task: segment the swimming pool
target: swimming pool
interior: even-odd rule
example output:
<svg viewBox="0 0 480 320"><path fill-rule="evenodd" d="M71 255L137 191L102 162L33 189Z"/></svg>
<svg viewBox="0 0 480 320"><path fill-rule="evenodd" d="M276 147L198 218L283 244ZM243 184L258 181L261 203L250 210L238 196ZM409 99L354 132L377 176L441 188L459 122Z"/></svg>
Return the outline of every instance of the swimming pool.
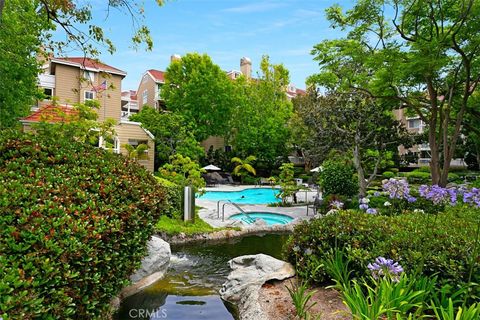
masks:
<svg viewBox="0 0 480 320"><path fill-rule="evenodd" d="M229 200L235 203L240 204L266 204L273 203L281 201L274 196L280 192L278 189L266 188L251 188L238 191L208 191L203 195L198 198L204 200L214 201L225 200Z"/></svg>
<svg viewBox="0 0 480 320"><path fill-rule="evenodd" d="M272 212L247 212L248 216L242 213L232 215L229 219L239 220L247 224L252 224L248 217L256 219L261 219L265 221L267 225L287 224L294 220L289 216Z"/></svg>

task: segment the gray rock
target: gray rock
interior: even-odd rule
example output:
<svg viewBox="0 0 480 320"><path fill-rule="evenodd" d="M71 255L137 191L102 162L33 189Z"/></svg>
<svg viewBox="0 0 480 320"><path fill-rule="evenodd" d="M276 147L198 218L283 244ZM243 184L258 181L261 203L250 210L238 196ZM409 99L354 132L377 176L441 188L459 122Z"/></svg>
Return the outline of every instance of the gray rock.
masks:
<svg viewBox="0 0 480 320"><path fill-rule="evenodd" d="M147 277L153 274L164 273L166 272L170 259L171 253L170 244L158 237L154 236L147 242L148 255L142 259L141 266L135 273L130 276L130 280L134 283L138 282L142 279Z"/></svg>
<svg viewBox="0 0 480 320"><path fill-rule="evenodd" d="M239 315L241 320L258 320L267 318L258 302L260 287L267 281L275 279L282 280L295 276L295 271L292 265L288 263L264 254L258 254L256 255L249 255L237 257L229 261L229 265L232 270L222 288L220 292L222 299L236 304L239 310Z"/></svg>

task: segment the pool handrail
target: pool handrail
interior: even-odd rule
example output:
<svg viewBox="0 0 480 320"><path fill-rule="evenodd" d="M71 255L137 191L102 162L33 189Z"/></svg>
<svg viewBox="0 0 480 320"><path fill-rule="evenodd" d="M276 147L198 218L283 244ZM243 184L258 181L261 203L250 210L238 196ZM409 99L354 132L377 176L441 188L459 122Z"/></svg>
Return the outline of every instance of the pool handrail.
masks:
<svg viewBox="0 0 480 320"><path fill-rule="evenodd" d="M253 218L246 212L237 204L233 202L230 200L225 200L228 202L224 204L222 208L222 223L224 220L224 208L225 204L229 203L233 205L233 206L239 210L240 210L240 212L246 216L248 220L247 221L251 223L253 223L257 220L254 218Z"/></svg>

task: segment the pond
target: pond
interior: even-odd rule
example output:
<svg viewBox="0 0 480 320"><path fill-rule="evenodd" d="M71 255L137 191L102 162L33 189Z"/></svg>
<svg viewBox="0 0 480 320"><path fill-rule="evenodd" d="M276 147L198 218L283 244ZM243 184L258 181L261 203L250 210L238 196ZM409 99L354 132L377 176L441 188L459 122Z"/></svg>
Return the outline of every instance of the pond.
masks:
<svg viewBox="0 0 480 320"><path fill-rule="evenodd" d="M281 191L279 189L267 188L249 188L237 191L208 191L197 199L203 200L216 201L222 200L226 201L228 200L233 202L237 204L268 204L282 201L275 196Z"/></svg>
<svg viewBox="0 0 480 320"><path fill-rule="evenodd" d="M151 286L136 294L127 298L123 301L117 314L114 319L120 320L137 319L149 319L153 320L160 319L190 319L221 320L234 319L220 298L218 292L230 271L227 261L237 256L262 253L281 259L281 253L283 245L288 238L287 234L267 234L226 240L221 242L209 243L199 243L177 246L172 246L172 256L168 272L165 277Z"/></svg>

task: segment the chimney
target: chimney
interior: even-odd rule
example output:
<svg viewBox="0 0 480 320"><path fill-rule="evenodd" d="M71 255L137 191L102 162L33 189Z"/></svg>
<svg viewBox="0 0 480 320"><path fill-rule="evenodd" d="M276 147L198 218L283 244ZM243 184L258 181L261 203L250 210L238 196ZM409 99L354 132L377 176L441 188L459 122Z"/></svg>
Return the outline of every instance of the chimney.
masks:
<svg viewBox="0 0 480 320"><path fill-rule="evenodd" d="M252 64L250 58L246 57L242 57L240 60L240 69L242 73L247 79L251 78L252 66Z"/></svg>
<svg viewBox="0 0 480 320"><path fill-rule="evenodd" d="M177 61L181 60L181 56L178 54L175 54L171 55L171 60L170 58L171 63L175 61Z"/></svg>

